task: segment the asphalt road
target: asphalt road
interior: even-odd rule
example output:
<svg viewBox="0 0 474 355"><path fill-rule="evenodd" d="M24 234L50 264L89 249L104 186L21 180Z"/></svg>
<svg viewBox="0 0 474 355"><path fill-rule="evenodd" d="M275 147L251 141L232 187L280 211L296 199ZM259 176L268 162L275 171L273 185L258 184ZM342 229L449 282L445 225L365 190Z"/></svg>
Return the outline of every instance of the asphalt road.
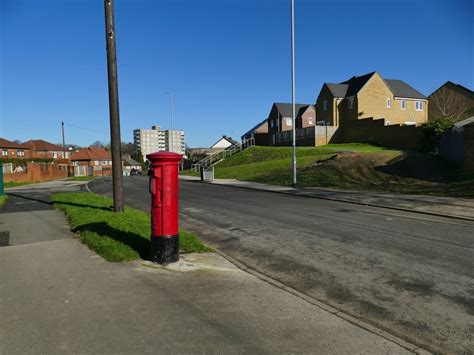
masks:
<svg viewBox="0 0 474 355"><path fill-rule="evenodd" d="M421 346L437 352L450 353L474 353L474 222L442 218L359 205L229 187L180 181L180 227L196 233L208 244L236 258L250 267L360 319L364 320ZM124 178L125 204L145 211L150 211L147 177ZM99 179L88 185L95 192L110 196L111 183L110 179Z"/></svg>

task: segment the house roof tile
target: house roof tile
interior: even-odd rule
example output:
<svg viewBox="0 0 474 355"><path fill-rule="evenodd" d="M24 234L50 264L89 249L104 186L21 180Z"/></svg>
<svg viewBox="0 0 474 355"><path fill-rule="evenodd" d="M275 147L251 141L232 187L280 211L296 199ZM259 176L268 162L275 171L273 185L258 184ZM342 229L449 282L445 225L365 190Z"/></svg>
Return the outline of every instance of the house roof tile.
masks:
<svg viewBox="0 0 474 355"><path fill-rule="evenodd" d="M333 95L335 97L342 98L346 97L349 85L345 84L325 83L325 84L329 89Z"/></svg>
<svg viewBox="0 0 474 355"><path fill-rule="evenodd" d="M282 117L292 117L292 103L274 103L278 110ZM295 104L295 108L296 114L297 116L301 114L310 106L312 105L308 104Z"/></svg>
<svg viewBox="0 0 474 355"><path fill-rule="evenodd" d="M33 150L40 151L61 151L64 149L63 148L57 145L48 142L43 140L31 140L24 143L23 142L23 147L26 147Z"/></svg>
<svg viewBox="0 0 474 355"><path fill-rule="evenodd" d="M324 83L329 89L334 97L344 98L356 95L364 86L367 82L376 72L372 72L361 76L354 76L351 78L338 84L332 83ZM388 87L395 97L399 97L419 99L426 99L426 96L421 93L403 81L395 79L384 79Z"/></svg>
<svg viewBox="0 0 474 355"><path fill-rule="evenodd" d="M110 160L111 158L111 153L103 148L89 147L85 148L82 148L79 150L71 154L70 160L72 161L87 160Z"/></svg>
<svg viewBox="0 0 474 355"><path fill-rule="evenodd" d="M474 116L472 116L454 124L455 129L456 128L460 128L463 127L467 125L474 124Z"/></svg>
<svg viewBox="0 0 474 355"><path fill-rule="evenodd" d="M30 149L21 144L19 144L8 140L3 138L0 138L0 148L4 148L21 149Z"/></svg>
<svg viewBox="0 0 474 355"><path fill-rule="evenodd" d="M267 122L268 118L265 118L265 119L254 126L249 130L242 135L241 138L242 139L246 136L251 134L255 132L256 130L262 126Z"/></svg>
<svg viewBox="0 0 474 355"><path fill-rule="evenodd" d="M126 156L125 155L122 159L125 166L141 166L141 164L135 160L130 157Z"/></svg>
<svg viewBox="0 0 474 355"><path fill-rule="evenodd" d="M397 97L409 98L420 99L427 99L427 97L409 85L403 81L402 80L390 79L385 79L385 81L396 98Z"/></svg>
<svg viewBox="0 0 474 355"><path fill-rule="evenodd" d="M347 91L346 93L346 97L355 96L366 83L376 72L372 72L361 76L354 76L346 81L339 83L348 85Z"/></svg>

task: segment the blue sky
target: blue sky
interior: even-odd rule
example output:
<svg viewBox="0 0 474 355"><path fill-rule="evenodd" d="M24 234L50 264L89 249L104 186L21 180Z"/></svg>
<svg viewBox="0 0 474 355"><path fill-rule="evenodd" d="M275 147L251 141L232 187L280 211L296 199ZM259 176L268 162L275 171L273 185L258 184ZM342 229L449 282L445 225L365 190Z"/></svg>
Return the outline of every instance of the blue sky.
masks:
<svg viewBox="0 0 474 355"><path fill-rule="evenodd" d="M209 146L224 134L237 138L256 123L267 117L272 102L290 102L290 0L115 0L122 141L131 141L133 128L147 128L155 124L169 128L169 97L163 93L172 89L175 93L174 127L185 129L188 146ZM365 0L351 1L296 0L296 94L298 103L314 103L323 82L337 82L376 70L384 77L404 80L426 95L448 80L474 89L474 63L473 44L474 2L470 0L417 0L405 1ZM61 140L60 121L65 120L67 142L85 146L97 140L109 142L109 125L103 0L0 0L1 78L0 136L12 140L45 139L55 143Z"/></svg>

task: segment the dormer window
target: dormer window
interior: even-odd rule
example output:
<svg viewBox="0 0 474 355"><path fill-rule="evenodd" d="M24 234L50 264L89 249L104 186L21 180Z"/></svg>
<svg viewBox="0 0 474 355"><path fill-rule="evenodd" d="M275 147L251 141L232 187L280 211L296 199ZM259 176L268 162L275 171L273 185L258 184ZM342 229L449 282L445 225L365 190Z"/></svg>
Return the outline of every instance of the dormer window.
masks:
<svg viewBox="0 0 474 355"><path fill-rule="evenodd" d="M323 102L323 111L327 111L327 102L325 99Z"/></svg>

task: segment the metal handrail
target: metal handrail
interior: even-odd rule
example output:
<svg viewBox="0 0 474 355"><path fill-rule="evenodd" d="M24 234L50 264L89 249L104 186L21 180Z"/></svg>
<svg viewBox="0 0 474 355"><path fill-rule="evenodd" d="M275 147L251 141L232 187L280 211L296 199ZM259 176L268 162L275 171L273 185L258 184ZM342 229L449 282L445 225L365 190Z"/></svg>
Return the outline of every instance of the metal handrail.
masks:
<svg viewBox="0 0 474 355"><path fill-rule="evenodd" d="M249 138L222 151L213 154L203 159L197 163L191 165L191 171L196 172L200 171L202 167L211 167L223 160L231 156L238 151L241 151L247 148L254 146L255 142L254 138Z"/></svg>

